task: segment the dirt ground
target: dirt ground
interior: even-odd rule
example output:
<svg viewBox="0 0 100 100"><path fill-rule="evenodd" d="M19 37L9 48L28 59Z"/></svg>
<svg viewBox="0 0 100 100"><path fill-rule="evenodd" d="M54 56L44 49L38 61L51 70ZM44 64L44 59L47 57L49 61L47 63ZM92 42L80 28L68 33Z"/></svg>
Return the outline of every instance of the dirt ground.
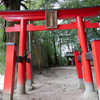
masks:
<svg viewBox="0 0 100 100"><path fill-rule="evenodd" d="M83 87L80 88L79 81L77 77L76 70L75 66L71 66L73 67L59 67L53 68L42 70L42 74L40 76L39 72L34 72L33 82L34 90L28 91L27 90L26 94L21 95L17 95L15 90L13 98L15 99L13 100L98 100L97 97L96 92L95 92L91 94L89 94L85 93L85 88ZM94 77L95 77L94 72L94 70L92 70L93 76ZM94 84L96 88L95 82L95 78L94 79ZM2 92L0 95L1 99L2 97ZM87 96L88 95L90 96Z"/></svg>

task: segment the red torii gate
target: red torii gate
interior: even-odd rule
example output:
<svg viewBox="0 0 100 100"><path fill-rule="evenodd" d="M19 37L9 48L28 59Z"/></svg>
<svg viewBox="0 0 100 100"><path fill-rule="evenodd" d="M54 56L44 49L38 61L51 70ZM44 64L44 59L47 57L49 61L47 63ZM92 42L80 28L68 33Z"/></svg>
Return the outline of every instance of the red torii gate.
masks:
<svg viewBox="0 0 100 100"><path fill-rule="evenodd" d="M53 30L71 29L77 29L78 33L79 43L82 50L81 56L82 60L83 69L84 77L86 92L93 92L94 90L92 75L90 66L90 62L89 61L85 59L85 53L87 53L88 52L86 40L84 29L85 28L97 28L99 27L99 23L89 23L89 21L83 22L83 20L81 19L85 18L96 17L99 13L100 15L100 6L96 7L89 8L71 9L58 9L57 12L57 19L76 19L76 22L71 22L70 24L66 24L58 25L58 28L46 29L46 25L33 26L33 24L28 24L27 26L27 21L39 21L44 20L46 19L45 12L47 10L29 11L0 11L0 17L6 20L7 21L20 22L20 25L15 24L14 27L6 27L5 30L7 32L20 32L19 43L19 57L20 55L23 59L23 61L22 63L18 63L18 75L17 92L18 94L22 94L25 93L25 83L26 65L26 61L25 61L23 56L26 49L26 31L36 31ZM15 66L15 61L14 57L11 62L9 59L11 58L7 59L8 56L6 54L5 76L4 85L3 95L4 93L4 100L11 100L11 98L13 99L14 78L14 74L16 73L13 73ZM8 80L9 76L10 78L11 83L7 84ZM15 50L17 50L13 48L13 45L12 48L13 52ZM9 63L13 63L12 64L9 68ZM11 44L9 48L9 45L7 50L9 51L9 49L11 46ZM16 56L16 53L14 53L13 56ZM11 72L10 76L9 74L9 72ZM12 74L13 77L11 77ZM8 59L8 63L7 61ZM82 76L81 78L83 78ZM30 72L31 74L31 71Z"/></svg>

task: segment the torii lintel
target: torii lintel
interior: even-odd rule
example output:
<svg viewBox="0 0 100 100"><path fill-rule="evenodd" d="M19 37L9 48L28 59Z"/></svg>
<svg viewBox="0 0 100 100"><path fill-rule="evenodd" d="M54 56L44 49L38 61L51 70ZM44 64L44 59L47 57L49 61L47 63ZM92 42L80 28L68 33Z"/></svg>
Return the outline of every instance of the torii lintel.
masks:
<svg viewBox="0 0 100 100"><path fill-rule="evenodd" d="M30 31L44 31L53 30L57 30L70 29L77 29L77 27L76 22L71 22L70 24L66 24L58 25L58 28L48 29L47 30L46 25L42 25L38 26L40 25L36 26L33 26L33 24L29 24L27 25L27 29L25 30ZM20 25L14 24L14 27L6 27L5 30L7 32L19 32L20 30ZM84 28L98 28L99 27L99 23L89 23L89 21L85 21L84 24Z"/></svg>
<svg viewBox="0 0 100 100"><path fill-rule="evenodd" d="M24 19L28 21L28 20L33 21L45 20L45 11L48 11L46 10L41 10L27 11L11 11L7 10L9 11L0 11L0 17L8 21L21 21L19 20ZM57 10L57 19L73 19L77 17L78 16L80 16L84 18L88 18L96 16L99 14L100 14L100 6L98 6L96 7L82 8L68 9L51 9L53 10Z"/></svg>

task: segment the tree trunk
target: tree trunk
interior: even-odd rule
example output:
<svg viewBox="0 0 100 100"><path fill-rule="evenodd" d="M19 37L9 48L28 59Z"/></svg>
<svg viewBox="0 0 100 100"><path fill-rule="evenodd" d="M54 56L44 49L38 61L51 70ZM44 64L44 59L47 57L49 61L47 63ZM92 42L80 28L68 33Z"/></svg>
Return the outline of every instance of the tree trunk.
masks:
<svg viewBox="0 0 100 100"><path fill-rule="evenodd" d="M62 67L62 57L61 54L62 56L61 47L61 35L60 37L60 52L61 64Z"/></svg>
<svg viewBox="0 0 100 100"><path fill-rule="evenodd" d="M49 45L47 48L47 54L48 58L47 56L48 60L48 65L50 68L51 64L51 57L49 53ZM50 41L48 38L48 46Z"/></svg>
<svg viewBox="0 0 100 100"><path fill-rule="evenodd" d="M58 66L58 61L56 52L55 39L53 35L53 40L54 50L54 54L55 62L55 66Z"/></svg>
<svg viewBox="0 0 100 100"><path fill-rule="evenodd" d="M51 55L47 54L48 58L48 65L50 68L51 65L50 60L50 56Z"/></svg>
<svg viewBox="0 0 100 100"><path fill-rule="evenodd" d="M3 0L7 10L9 8L11 10L20 10L20 0ZM8 42L13 42L17 44L18 46L19 40L19 33L15 33L9 32L8 35ZM13 26L14 26L15 23L13 22L8 22L7 25L8 27Z"/></svg>
<svg viewBox="0 0 100 100"><path fill-rule="evenodd" d="M3 0L7 10L9 7L9 10L20 10L20 0ZM8 35L8 42L12 42L17 44L17 53L18 55L19 45L19 33L18 32L14 33L13 32L9 32ZM10 26L14 26L15 23L13 22L7 22L7 26L10 27ZM15 82L15 86L17 82L17 68L18 64L16 64L16 69ZM18 23L17 22L17 24L18 24Z"/></svg>

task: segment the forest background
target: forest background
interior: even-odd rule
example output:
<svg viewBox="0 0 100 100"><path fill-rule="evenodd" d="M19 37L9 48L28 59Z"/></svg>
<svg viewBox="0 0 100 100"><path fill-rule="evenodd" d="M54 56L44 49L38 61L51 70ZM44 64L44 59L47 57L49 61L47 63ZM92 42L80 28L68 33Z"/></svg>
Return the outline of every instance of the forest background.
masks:
<svg viewBox="0 0 100 100"><path fill-rule="evenodd" d="M37 50L41 67L43 68L47 68L55 66L62 66L67 64L67 59L63 56L67 53L65 52L72 52L75 50L79 51L80 52L81 50L79 46L79 43L76 29L72 29L74 30L61 30L47 31L43 31L31 32L31 38L32 64L33 69L38 69L38 61L36 53L36 49ZM100 0L1 0L0 3L0 10L30 10L55 9L68 8L66 9L78 8L87 7L100 6ZM19 33L7 33L4 31L6 26L13 26L14 24L15 23L9 22L9 23L4 20L0 18L0 74L4 74L5 63L6 49L6 42L13 42L17 43L18 46L19 42ZM90 40L94 38L99 38L100 36L100 29L98 28L91 28L89 29L85 29L85 33L88 47L88 50L91 51L91 47ZM83 19L85 21L89 20L90 23L97 22L99 22L100 24L100 15L97 15L99 16L93 18ZM77 21L74 19L70 19L66 20L60 20L59 19L58 24L70 24L71 21ZM43 25L47 22L43 21L33 21L35 22L30 22L34 25ZM27 34L27 51L29 51L29 34ZM18 22L17 24L19 24Z"/></svg>

